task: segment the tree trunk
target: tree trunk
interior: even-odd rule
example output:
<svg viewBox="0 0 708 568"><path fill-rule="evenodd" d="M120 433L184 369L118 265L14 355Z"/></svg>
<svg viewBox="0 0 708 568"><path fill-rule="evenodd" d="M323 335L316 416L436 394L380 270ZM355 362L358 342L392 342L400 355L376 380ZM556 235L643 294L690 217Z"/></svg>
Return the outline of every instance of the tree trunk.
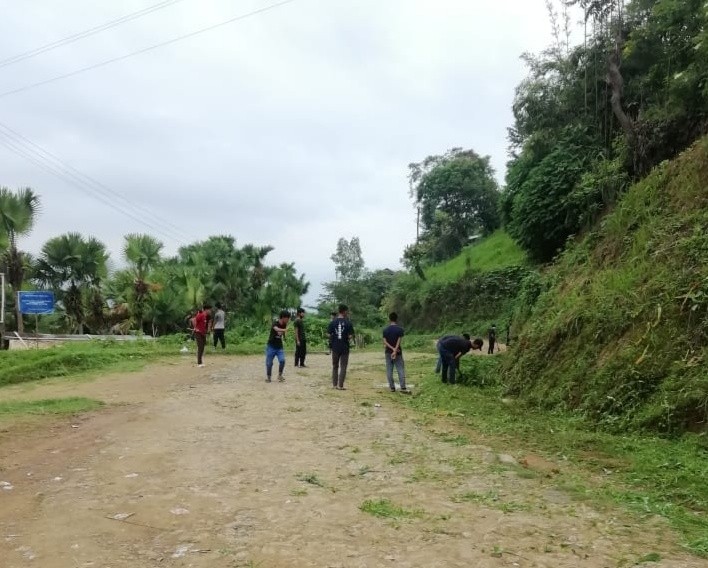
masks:
<svg viewBox="0 0 708 568"><path fill-rule="evenodd" d="M630 117L626 114L622 106L622 99L624 82L620 69L620 57L621 49L620 40L618 39L613 50L608 59L608 72L607 81L611 88L611 107L615 116L619 122L631 146L633 146L636 138L636 132L634 123Z"/></svg>

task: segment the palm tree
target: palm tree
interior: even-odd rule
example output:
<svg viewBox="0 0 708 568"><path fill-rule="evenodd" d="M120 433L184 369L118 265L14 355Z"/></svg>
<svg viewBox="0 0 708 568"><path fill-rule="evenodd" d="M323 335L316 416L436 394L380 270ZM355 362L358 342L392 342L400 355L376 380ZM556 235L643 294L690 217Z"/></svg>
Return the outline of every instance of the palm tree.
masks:
<svg viewBox="0 0 708 568"><path fill-rule="evenodd" d="M39 198L31 188L22 188L13 193L9 188L0 187L0 250L2 250L2 263L5 267L8 282L12 289L14 296L21 288L27 268L28 259L25 253L18 250L17 245L18 236L27 235L31 230L40 207ZM18 332L23 332L23 322L19 305L16 301L16 319Z"/></svg>
<svg viewBox="0 0 708 568"><path fill-rule="evenodd" d="M88 292L95 307L96 301L96 292L100 290L101 280L106 277L108 254L103 243L92 237L85 239L79 233L68 233L48 240L42 248L41 255L36 264L35 280L41 285L54 287L60 297L66 313L72 323L72 327L82 334L87 317L84 306L86 293Z"/></svg>
<svg viewBox="0 0 708 568"><path fill-rule="evenodd" d="M133 316L139 330L143 332L143 323L146 301L150 293L151 285L148 281L150 274L161 262L160 252L164 244L148 234L129 234L124 237L125 241L123 249L123 256L128 263L133 276L132 305Z"/></svg>

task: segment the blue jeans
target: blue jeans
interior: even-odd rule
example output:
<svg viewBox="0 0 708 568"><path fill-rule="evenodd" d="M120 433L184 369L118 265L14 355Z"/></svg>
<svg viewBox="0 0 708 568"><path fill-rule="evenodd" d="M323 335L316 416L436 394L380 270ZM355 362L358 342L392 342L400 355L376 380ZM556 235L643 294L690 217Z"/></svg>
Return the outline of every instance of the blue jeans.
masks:
<svg viewBox="0 0 708 568"><path fill-rule="evenodd" d="M456 375L457 360L452 352L447 351L443 349L439 349L440 359L441 359L442 377L442 382L445 383L455 384L456 380L455 373Z"/></svg>
<svg viewBox="0 0 708 568"><path fill-rule="evenodd" d="M266 349L266 371L267 377L271 378L273 363L273 359L277 356L279 363L279 374L282 374L285 366L285 357L283 348L277 349L267 344Z"/></svg>
<svg viewBox="0 0 708 568"><path fill-rule="evenodd" d="M393 368L395 365L401 390L406 390L405 374L404 363L402 354L398 354L395 359L392 360L391 353L386 352L385 355L386 369L386 373L389 386L393 392L395 389L395 384L393 378Z"/></svg>

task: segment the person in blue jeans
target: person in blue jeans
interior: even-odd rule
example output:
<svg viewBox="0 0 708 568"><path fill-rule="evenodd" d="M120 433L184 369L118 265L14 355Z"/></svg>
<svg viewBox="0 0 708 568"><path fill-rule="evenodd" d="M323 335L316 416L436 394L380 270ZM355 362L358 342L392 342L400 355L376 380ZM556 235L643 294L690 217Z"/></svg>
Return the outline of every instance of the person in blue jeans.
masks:
<svg viewBox="0 0 708 568"><path fill-rule="evenodd" d="M481 349L481 346L476 339L472 341L468 334L463 334L463 336L450 336L442 338L438 344L438 349L442 362L442 383L456 384L456 372L459 360L463 355L467 353L472 349Z"/></svg>
<svg viewBox="0 0 708 568"><path fill-rule="evenodd" d="M396 392L395 383L393 377L393 367L396 367L401 392L406 393L407 391L405 376L405 371L401 343L404 333L404 329L398 325L398 317L397 313L393 312L389 314L389 325L383 331L383 340L385 352L386 372L388 382L391 392Z"/></svg>
<svg viewBox="0 0 708 568"><path fill-rule="evenodd" d="M285 358L283 344L283 338L286 332L288 323L290 319L290 313L286 310L282 310L279 315L279 319L275 321L271 327L269 337L266 348L266 382L271 383L273 361L276 356L279 362L278 381L284 382L284 378L283 373L285 365Z"/></svg>

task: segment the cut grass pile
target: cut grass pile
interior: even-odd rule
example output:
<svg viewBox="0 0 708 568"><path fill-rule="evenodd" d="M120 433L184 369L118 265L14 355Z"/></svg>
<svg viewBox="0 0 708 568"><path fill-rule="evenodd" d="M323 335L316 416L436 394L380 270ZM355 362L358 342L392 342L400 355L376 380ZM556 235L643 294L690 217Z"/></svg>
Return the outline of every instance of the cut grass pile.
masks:
<svg viewBox="0 0 708 568"><path fill-rule="evenodd" d="M378 500L365 500L360 506L360 510L376 517L380 518L397 519L395 520L406 519L421 518L424 512L420 510L410 510L396 505L387 499L380 499Z"/></svg>

